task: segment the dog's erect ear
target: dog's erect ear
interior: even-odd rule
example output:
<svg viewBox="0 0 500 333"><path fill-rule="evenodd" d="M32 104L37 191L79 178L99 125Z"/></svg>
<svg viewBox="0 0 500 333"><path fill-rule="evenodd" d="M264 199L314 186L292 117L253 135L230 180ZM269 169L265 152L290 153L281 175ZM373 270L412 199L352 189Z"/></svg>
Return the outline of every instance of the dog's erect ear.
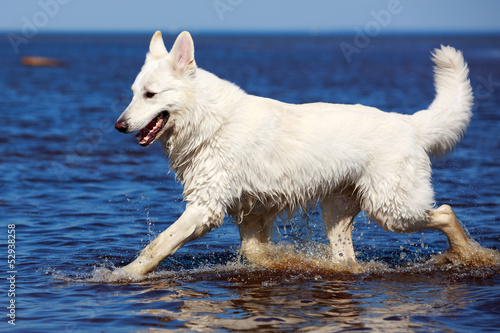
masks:
<svg viewBox="0 0 500 333"><path fill-rule="evenodd" d="M160 31L156 31L151 40L149 49L148 60L159 60L165 58L168 54L162 38L162 35Z"/></svg>
<svg viewBox="0 0 500 333"><path fill-rule="evenodd" d="M174 70L182 72L191 71L196 68L196 64L194 58L194 44L191 36L188 31L184 31L180 33L175 42L170 53L172 59L172 63Z"/></svg>

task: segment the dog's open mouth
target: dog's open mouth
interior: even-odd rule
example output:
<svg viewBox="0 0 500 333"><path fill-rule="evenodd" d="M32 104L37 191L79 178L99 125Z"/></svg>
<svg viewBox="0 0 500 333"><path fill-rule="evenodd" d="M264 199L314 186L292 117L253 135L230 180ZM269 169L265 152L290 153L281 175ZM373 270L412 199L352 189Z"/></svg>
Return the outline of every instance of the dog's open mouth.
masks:
<svg viewBox="0 0 500 333"><path fill-rule="evenodd" d="M148 125L147 125L141 130L139 132L135 137L139 139L139 144L144 147L149 145L157 139L158 135L168 122L169 114L167 111L164 111L150 121Z"/></svg>

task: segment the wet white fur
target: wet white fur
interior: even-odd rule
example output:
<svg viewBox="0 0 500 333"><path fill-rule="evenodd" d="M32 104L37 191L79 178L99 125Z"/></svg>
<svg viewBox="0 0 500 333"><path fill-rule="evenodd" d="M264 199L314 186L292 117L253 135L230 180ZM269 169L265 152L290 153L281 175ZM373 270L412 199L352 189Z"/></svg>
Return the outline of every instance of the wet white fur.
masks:
<svg viewBox="0 0 500 333"><path fill-rule="evenodd" d="M431 183L431 157L442 155L451 150L465 131L471 116L472 95L467 66L460 52L449 46L434 50L436 98L428 108L411 115L384 112L370 106L319 103L295 105L247 94L235 85L197 67L194 58L194 45L187 31L179 35L169 54L164 46L158 31L152 39L146 62L133 85L134 96L130 105L120 118L129 124L128 132L138 131L164 109L170 112L169 124L159 139L167 152L171 167L184 186L184 197L187 202L186 211L176 223L153 242L129 268L134 271L143 273L152 269L163 259L188 241L204 235L209 230L220 225L226 213L232 215L239 224L256 223L257 228L264 229L280 212L290 212L313 201L345 194L355 197L354 215L361 210L389 231L410 232L424 228L434 201ZM245 225L241 229L242 239L260 234L261 230L245 233ZM152 99L144 98L145 91L157 93Z"/></svg>

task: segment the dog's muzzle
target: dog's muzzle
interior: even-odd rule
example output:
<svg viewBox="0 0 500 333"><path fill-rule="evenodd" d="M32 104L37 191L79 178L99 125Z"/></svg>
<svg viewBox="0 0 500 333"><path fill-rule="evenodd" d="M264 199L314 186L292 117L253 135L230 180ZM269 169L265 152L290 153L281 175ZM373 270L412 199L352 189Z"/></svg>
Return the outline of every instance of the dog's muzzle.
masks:
<svg viewBox="0 0 500 333"><path fill-rule="evenodd" d="M115 125L115 130L116 128L119 132L126 133L128 129L128 125L126 121L118 119L118 120Z"/></svg>
<svg viewBox="0 0 500 333"><path fill-rule="evenodd" d="M164 110L155 117L143 128L138 132L136 136L139 141L139 144L144 147L149 145L156 141L158 137L162 135L166 128L167 123L170 117L169 111ZM130 129L126 120L122 120L121 117L116 121L115 127L119 132L126 133L131 133Z"/></svg>

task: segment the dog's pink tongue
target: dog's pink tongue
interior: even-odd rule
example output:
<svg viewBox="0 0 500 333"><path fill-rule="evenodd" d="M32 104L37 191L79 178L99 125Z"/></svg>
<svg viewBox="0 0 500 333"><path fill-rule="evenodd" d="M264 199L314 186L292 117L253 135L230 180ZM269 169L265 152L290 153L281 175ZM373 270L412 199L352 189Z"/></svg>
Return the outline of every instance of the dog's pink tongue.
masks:
<svg viewBox="0 0 500 333"><path fill-rule="evenodd" d="M144 146L149 145L155 139L156 135L156 134L161 127L163 123L163 118L160 116L158 116L153 119L152 119L148 125L141 130L140 131L136 136L139 140L139 143Z"/></svg>
<svg viewBox="0 0 500 333"><path fill-rule="evenodd" d="M142 138L146 136L154 127L158 119L156 119L159 117L157 117L153 119L152 119L148 125L141 130L139 131L141 132L137 133L136 137L140 137Z"/></svg>

